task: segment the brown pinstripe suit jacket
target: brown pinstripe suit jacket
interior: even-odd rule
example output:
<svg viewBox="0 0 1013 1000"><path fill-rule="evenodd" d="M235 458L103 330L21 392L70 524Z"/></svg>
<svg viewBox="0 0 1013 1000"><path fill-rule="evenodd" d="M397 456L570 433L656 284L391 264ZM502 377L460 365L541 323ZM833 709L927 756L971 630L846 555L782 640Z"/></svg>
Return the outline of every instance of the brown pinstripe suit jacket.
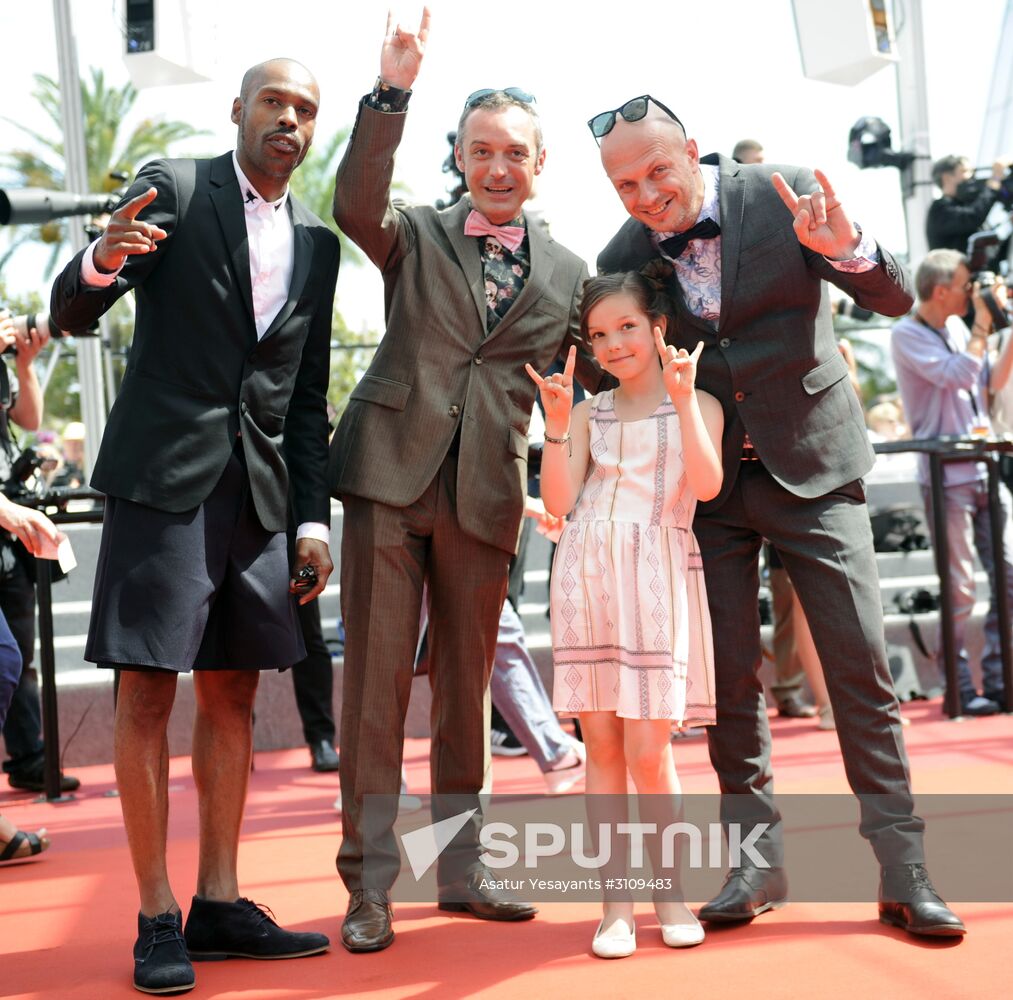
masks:
<svg viewBox="0 0 1013 1000"><path fill-rule="evenodd" d="M579 339L577 306L587 272L584 261L546 235L538 224L528 224L532 271L519 297L491 334L487 335L485 290L478 241L462 232L471 205L467 197L447 211L392 203L390 194L393 161L407 115L379 112L361 104L353 135L337 174L333 216L341 228L383 272L387 330L370 366L352 394L332 441L329 477L334 496L352 495L398 507L413 503L429 485L446 456L459 424L461 429L457 491L458 519L466 532L508 552L516 548L527 477L527 428L537 390L524 369L526 361L542 372L574 342L579 346L577 378L593 392L604 377Z"/></svg>

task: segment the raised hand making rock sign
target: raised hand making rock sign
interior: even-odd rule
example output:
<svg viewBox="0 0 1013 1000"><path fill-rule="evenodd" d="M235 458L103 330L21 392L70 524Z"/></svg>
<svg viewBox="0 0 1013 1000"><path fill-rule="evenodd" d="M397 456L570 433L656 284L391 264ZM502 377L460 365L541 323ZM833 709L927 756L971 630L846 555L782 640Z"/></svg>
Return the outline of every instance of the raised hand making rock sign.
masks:
<svg viewBox="0 0 1013 1000"><path fill-rule="evenodd" d="M654 327L655 342L662 364L664 382L670 396L674 399L680 396L687 396L691 394L695 385L697 365L704 346L700 340L691 355L685 348L678 348L665 343L661 327Z"/></svg>

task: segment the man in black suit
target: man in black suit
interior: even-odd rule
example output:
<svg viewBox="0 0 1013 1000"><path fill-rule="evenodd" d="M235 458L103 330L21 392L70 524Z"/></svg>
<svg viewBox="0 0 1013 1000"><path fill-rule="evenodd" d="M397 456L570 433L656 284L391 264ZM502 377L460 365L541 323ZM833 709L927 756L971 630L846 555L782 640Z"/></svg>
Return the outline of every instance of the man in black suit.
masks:
<svg viewBox="0 0 1013 1000"><path fill-rule="evenodd" d="M682 348L704 342L697 383L721 400L726 415L723 445L724 483L719 497L699 507L694 526L701 548L712 617L716 668L718 724L709 730L711 759L720 778L723 820L770 825L757 843L770 868L733 868L721 893L701 910L701 918L714 921L748 920L786 900L779 815L773 802L769 731L759 679L758 554L764 536L774 545L797 589L824 668L848 779L861 801L861 833L869 839L882 867L880 919L921 935L960 936L965 927L936 894L924 869L923 822L914 815L900 719L885 652L880 597L870 526L861 479L874 462L860 409L834 338L826 281L833 282L865 308L897 316L912 305L908 278L892 257L850 221L825 176L802 168L741 165L717 155L703 158L674 113L647 94L590 120L605 170L631 217L598 258L599 270L611 272L650 265L667 273L678 317L667 338Z"/></svg>
<svg viewBox="0 0 1013 1000"><path fill-rule="evenodd" d="M195 984L189 958L294 957L326 950L326 936L285 932L255 903L239 898L236 859L252 749L251 715L260 669L288 667L304 656L289 579L285 532L290 488L299 535L291 576L312 565L317 578L300 599L314 599L329 576L326 402L331 312L340 249L332 232L288 193L288 180L311 144L320 94L314 77L296 61L273 60L248 70L230 116L239 129L236 151L210 160L158 160L144 167L101 238L72 260L53 286L52 315L68 329L89 324L129 289L136 293L136 322L127 369L106 429L91 483L108 495L86 659L121 670L115 725L116 774L140 897L134 983L143 992L181 991ZM200 808L200 854L196 890L185 929L166 871L167 771L166 729L179 673L193 669L196 706L192 764Z"/></svg>

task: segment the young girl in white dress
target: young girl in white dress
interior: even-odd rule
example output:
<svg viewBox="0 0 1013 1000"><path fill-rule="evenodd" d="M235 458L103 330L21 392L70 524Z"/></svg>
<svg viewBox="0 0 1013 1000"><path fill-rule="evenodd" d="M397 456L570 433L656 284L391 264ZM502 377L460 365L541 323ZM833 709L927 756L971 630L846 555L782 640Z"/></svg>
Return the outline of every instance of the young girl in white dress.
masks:
<svg viewBox="0 0 1013 1000"><path fill-rule="evenodd" d="M696 502L716 497L723 481L720 454L723 413L717 399L694 387L701 342L692 353L664 344L672 308L657 282L634 272L593 278L585 284L580 327L601 367L616 378L620 386L573 406L574 347L562 373L543 379L528 365L545 407L546 436L541 475L541 495L550 514L571 516L558 545L553 566L550 597L554 663L554 709L579 718L587 752L586 786L592 832L599 827L591 815L593 803L625 803L628 771L640 797L642 821L645 803L676 820L679 788L671 748L671 729L714 723L714 688L711 631L699 551L691 528ZM658 838L646 838L656 877L675 875L670 892L655 893L655 907L666 945L679 947L701 943L704 932L679 893L678 872L662 871ZM592 952L600 957L625 957L636 949L632 896L622 892L605 896L603 918L594 936Z"/></svg>

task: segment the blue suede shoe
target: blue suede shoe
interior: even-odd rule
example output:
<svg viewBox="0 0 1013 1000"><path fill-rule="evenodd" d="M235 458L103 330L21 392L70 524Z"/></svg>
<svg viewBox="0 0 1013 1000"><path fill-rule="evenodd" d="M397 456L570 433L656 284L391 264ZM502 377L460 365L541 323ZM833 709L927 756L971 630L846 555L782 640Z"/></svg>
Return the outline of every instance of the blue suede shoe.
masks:
<svg viewBox="0 0 1013 1000"><path fill-rule="evenodd" d="M210 961L236 957L270 960L304 957L320 953L328 949L330 941L324 934L312 932L291 932L279 927L267 910L249 899L241 898L234 902L214 901L194 896L184 931L185 942L191 959L195 961Z"/></svg>
<svg viewBox="0 0 1013 1000"><path fill-rule="evenodd" d="M195 978L182 932L182 913L165 912L150 918L138 913L138 936L133 952L135 965L133 983L136 990L151 994L168 994L185 992L194 988Z"/></svg>

